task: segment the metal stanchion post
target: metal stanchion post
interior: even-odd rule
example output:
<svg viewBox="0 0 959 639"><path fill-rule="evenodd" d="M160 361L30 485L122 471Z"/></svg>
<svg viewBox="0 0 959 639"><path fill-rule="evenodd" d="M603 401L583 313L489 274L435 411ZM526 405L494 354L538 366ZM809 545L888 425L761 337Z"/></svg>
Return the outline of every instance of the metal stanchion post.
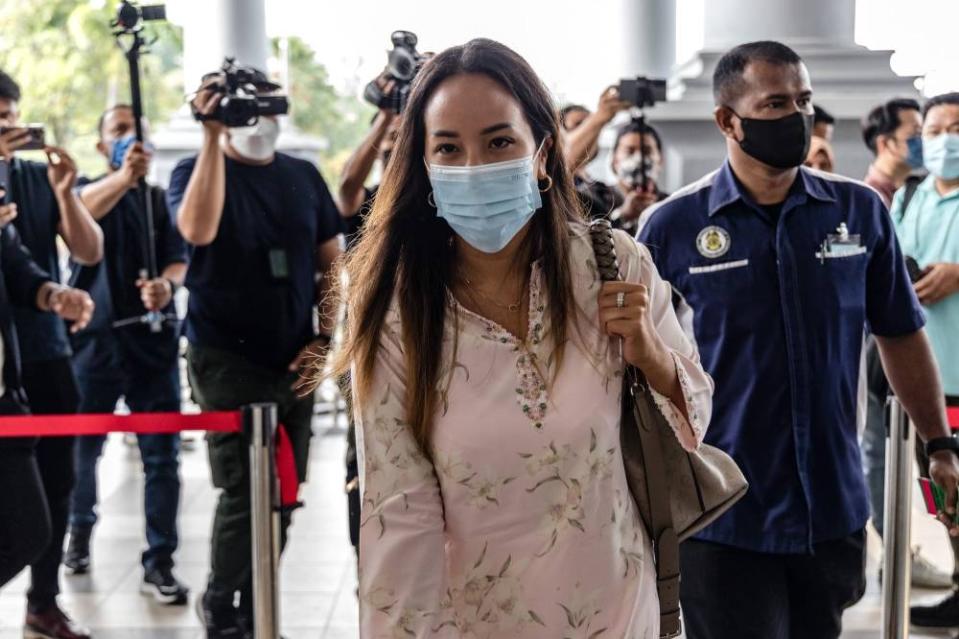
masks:
<svg viewBox="0 0 959 639"><path fill-rule="evenodd" d="M885 551L883 569L882 600L883 623L881 635L883 639L907 639L909 631L910 566L910 522L915 434L906 412L895 397L890 397L887 403L887 434L885 492L884 539Z"/></svg>
<svg viewBox="0 0 959 639"><path fill-rule="evenodd" d="M253 559L254 639L279 639L279 618L278 571L280 544L279 488L275 466L275 435L277 427L277 413L275 404L254 404L243 408L244 426L250 442L252 555Z"/></svg>

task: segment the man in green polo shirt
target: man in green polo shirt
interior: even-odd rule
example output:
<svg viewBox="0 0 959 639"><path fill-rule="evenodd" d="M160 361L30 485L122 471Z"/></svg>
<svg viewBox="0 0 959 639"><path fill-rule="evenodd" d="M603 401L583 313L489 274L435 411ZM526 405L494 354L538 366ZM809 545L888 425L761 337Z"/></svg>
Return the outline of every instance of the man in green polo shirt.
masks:
<svg viewBox="0 0 959 639"><path fill-rule="evenodd" d="M959 204L959 93L948 93L930 99L923 108L923 159L929 175L907 199L905 188L898 191L893 199L891 212L903 254L916 262L910 266L917 295L924 308L927 318L926 330L938 361L943 387L949 405L959 405L959 339L955 328L959 325ZM912 607L912 624L920 627L959 628L959 562L955 562L953 594L935 605ZM957 552L957 538L952 538L953 548Z"/></svg>

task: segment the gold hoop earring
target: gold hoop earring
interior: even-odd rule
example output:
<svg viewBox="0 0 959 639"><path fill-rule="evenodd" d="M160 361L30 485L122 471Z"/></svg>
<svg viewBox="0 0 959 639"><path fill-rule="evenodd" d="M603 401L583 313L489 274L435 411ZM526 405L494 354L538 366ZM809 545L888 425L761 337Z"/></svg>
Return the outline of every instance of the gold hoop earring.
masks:
<svg viewBox="0 0 959 639"><path fill-rule="evenodd" d="M436 209L437 207L435 203L434 194L433 196L433 191L430 191L427 198L428 203L432 208Z"/></svg>
<svg viewBox="0 0 959 639"><path fill-rule="evenodd" d="M539 188L539 190L542 194L547 192L552 188L553 184L553 179L548 175L543 179L547 180L548 184L547 184L546 188Z"/></svg>

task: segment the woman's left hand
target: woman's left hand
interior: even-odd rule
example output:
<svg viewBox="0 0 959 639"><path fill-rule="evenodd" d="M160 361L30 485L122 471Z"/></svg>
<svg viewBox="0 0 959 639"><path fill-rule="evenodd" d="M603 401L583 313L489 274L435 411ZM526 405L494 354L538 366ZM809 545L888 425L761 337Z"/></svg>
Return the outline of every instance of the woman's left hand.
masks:
<svg viewBox="0 0 959 639"><path fill-rule="evenodd" d="M600 325L606 334L623 338L624 357L627 362L643 370L668 358L668 352L653 324L649 310L650 298L648 289L645 285L616 281L603 282L598 300ZM622 306L617 305L622 298Z"/></svg>

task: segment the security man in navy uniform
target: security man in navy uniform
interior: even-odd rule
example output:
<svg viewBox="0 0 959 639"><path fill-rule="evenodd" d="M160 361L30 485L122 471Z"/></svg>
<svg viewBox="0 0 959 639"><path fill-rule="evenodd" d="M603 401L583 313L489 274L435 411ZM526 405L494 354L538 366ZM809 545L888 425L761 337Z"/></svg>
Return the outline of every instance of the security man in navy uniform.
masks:
<svg viewBox="0 0 959 639"><path fill-rule="evenodd" d="M646 212L638 236L652 251L657 268L687 300L694 312L694 329L705 367L715 380L714 414L706 441L732 454L750 482L749 493L729 512L681 547L683 607L689 639L828 639L840 636L842 611L862 597L865 587L865 527L870 511L857 438L857 393L864 328L876 336L889 380L933 455L933 479L947 490L954 511L959 465L946 419L942 387L892 223L877 193L860 183L800 167L806 155L813 122L812 90L807 70L796 52L777 42L756 42L735 47L720 60L714 74L715 120L727 142L728 159L721 168Z"/></svg>

